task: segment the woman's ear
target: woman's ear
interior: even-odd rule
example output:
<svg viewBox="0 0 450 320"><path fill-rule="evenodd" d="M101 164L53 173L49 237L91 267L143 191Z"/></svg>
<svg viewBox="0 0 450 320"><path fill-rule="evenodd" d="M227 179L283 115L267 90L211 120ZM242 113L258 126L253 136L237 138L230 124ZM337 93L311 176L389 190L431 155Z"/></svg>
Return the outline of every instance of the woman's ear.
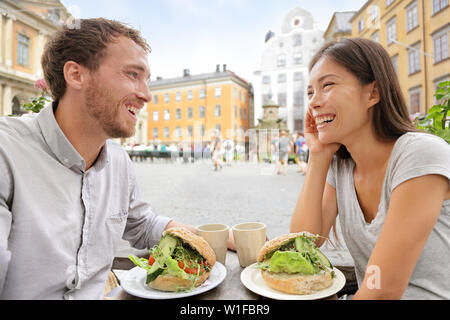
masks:
<svg viewBox="0 0 450 320"><path fill-rule="evenodd" d="M65 79L67 86L67 88L72 88L76 90L81 90L83 86L83 82L86 80L85 73L85 68L84 68L79 64L73 61L68 61L64 66L63 71Z"/></svg>
<svg viewBox="0 0 450 320"><path fill-rule="evenodd" d="M378 88L376 81L373 81L372 83L368 85L369 94L368 107L369 108L373 107L374 106L380 102L380 96Z"/></svg>

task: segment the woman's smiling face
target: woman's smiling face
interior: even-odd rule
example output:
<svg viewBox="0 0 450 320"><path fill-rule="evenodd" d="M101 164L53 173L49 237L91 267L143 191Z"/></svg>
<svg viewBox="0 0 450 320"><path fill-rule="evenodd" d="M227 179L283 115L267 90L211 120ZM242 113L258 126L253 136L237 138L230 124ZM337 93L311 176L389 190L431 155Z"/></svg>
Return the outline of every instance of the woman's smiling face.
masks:
<svg viewBox="0 0 450 320"><path fill-rule="evenodd" d="M336 143L346 144L351 139L358 138L358 133L362 130L371 130L371 123L370 108L375 104L372 98L372 92L374 87L374 83L364 85L350 72L344 67L330 59L324 56L315 64L310 73L310 80L308 88L308 94L309 108L317 126L319 140L323 143Z"/></svg>

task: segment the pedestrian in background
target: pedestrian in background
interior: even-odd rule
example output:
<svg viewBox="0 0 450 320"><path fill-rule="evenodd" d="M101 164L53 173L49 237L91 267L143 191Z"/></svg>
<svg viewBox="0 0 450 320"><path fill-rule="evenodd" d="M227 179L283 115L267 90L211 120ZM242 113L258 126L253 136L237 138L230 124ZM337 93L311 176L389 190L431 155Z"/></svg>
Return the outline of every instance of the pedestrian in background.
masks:
<svg viewBox="0 0 450 320"><path fill-rule="evenodd" d="M306 140L301 132L298 132L296 137L295 146L295 153L297 157L298 171L299 172L305 174L307 169L306 156L306 152L307 147Z"/></svg>
<svg viewBox="0 0 450 320"><path fill-rule="evenodd" d="M212 158L214 166L214 171L217 171L222 169L222 160L224 152L223 153L222 144L219 134L220 135L218 131L213 131L212 136L211 142L211 146Z"/></svg>
<svg viewBox="0 0 450 320"><path fill-rule="evenodd" d="M289 154L292 148L292 143L288 136L287 135L286 131L282 131L279 138L277 143L276 146L278 150L277 155L278 153L277 164L277 174L281 174L286 175L287 173L288 160ZM283 170L281 173L281 168L283 165Z"/></svg>

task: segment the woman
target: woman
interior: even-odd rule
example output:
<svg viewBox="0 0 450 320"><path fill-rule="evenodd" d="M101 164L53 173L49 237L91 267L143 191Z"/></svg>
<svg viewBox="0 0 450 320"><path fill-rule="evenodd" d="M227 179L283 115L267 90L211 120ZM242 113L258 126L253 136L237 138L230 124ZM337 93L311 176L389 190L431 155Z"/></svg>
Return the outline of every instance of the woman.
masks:
<svg viewBox="0 0 450 320"><path fill-rule="evenodd" d="M327 237L334 224L338 213L345 241L354 260L359 288L353 299L450 299L450 278L448 273L450 262L450 147L443 139L427 134L417 132L411 123L395 72L388 54L378 43L362 39L346 39L338 43L334 42L324 45L313 58L310 65L309 107L305 123L305 136L310 152L308 171L291 223L291 232L307 231Z"/></svg>

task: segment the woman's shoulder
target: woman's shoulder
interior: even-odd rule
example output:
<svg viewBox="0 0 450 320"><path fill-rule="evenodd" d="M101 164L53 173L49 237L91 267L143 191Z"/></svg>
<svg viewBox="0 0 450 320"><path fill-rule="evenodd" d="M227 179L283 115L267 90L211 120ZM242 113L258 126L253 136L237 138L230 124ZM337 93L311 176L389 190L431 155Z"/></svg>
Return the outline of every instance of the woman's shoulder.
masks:
<svg viewBox="0 0 450 320"><path fill-rule="evenodd" d="M397 141L393 151L396 155L411 156L416 155L422 158L425 157L434 157L438 155L446 157L450 160L450 145L446 141L439 137L434 135L422 132L410 132L401 136Z"/></svg>
<svg viewBox="0 0 450 320"><path fill-rule="evenodd" d="M430 134L419 132L412 132L403 135L397 141L392 152L388 173L392 180L394 186L405 180L412 178L430 174L436 174L443 175L450 178L450 147L448 143L439 137Z"/></svg>

